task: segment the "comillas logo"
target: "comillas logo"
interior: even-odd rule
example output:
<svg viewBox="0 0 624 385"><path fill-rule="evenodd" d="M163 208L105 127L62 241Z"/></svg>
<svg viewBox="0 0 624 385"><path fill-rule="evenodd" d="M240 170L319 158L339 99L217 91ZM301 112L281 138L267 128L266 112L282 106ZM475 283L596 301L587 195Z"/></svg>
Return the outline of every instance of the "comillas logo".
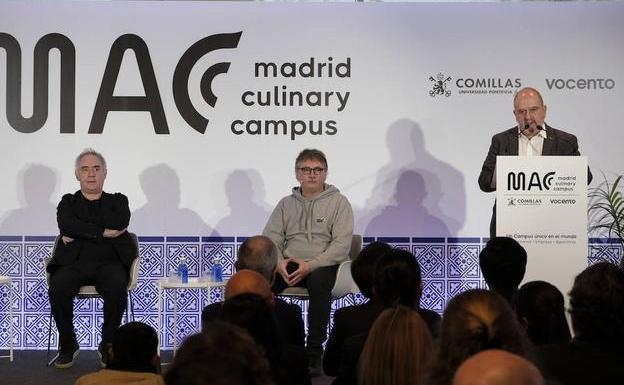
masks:
<svg viewBox="0 0 624 385"><path fill-rule="evenodd" d="M492 95L511 94L523 86L521 78L511 77L495 77L485 76L487 77L465 75L455 76L450 76L440 72L435 76L429 76L428 80L432 83L431 87L428 92L430 97L442 96L449 97L452 93L451 86L456 89L456 94L463 95Z"/></svg>
<svg viewBox="0 0 624 385"><path fill-rule="evenodd" d="M33 114L30 118L23 117L21 109L21 49L17 39L6 33L0 33L0 48L5 48L7 61L7 113L8 124L15 130L22 133L33 133L42 128L48 118L48 91L49 54L52 49L57 49L60 53L60 133L69 134L75 133L76 61L76 51L73 43L67 36L57 33L53 33L43 36L36 44L34 50L34 65ZM133 34L124 34L115 40L111 46L88 131L89 134L102 134L108 113L112 111L145 111L150 113L155 134L170 134L148 46L140 36ZM188 81L191 71L200 58L215 50L237 48L243 31L234 33L214 34L197 41L186 50L177 63L173 76L172 91L177 110L186 122L199 133L205 133L209 120L200 114L190 101ZM127 50L133 50L138 64L139 74L146 96L117 96L113 94L121 67L123 56ZM212 90L212 81L217 75L228 73L230 62L221 62L212 65L204 72L200 82L201 96L212 107L216 107L217 97Z"/></svg>
<svg viewBox="0 0 624 385"><path fill-rule="evenodd" d="M542 178L538 172L532 172L529 177L523 172L509 172L507 176L507 190L522 191L541 190L539 191L550 190L555 173L556 172L548 172Z"/></svg>

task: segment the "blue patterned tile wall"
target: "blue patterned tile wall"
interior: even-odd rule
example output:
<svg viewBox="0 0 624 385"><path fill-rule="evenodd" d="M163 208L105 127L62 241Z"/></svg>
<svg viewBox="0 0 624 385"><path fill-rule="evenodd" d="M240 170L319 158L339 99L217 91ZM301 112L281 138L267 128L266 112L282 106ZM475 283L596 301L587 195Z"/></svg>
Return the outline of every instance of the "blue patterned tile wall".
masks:
<svg viewBox="0 0 624 385"><path fill-rule="evenodd" d="M49 314L49 307L43 261L52 251L54 236L0 236L0 275L11 276L14 295L10 305L7 285L0 285L0 349L6 349L9 344L9 305L13 310L13 322L15 326L14 345L16 349L45 349L47 345ZM233 272L233 265L238 247L245 237L201 237L169 236L165 237L139 237L141 262L138 286L132 294L136 319L156 327L158 298L157 281L164 278L177 267L180 258L185 257L189 265L189 276L198 277L211 269L214 258L222 260L224 278L229 278ZM380 240L410 251L415 255L421 266L424 284L424 291L421 303L423 307L442 313L449 299L461 292L470 288L485 287L478 264L478 255L488 238L380 238L366 237L364 243ZM167 290L163 297L162 333L161 345L162 349L172 349L174 342L174 303L178 312L178 345L184 336L199 330L202 309L207 303L222 300L222 290L213 290L209 299L205 289L185 289L176 291ZM99 341L102 318L102 302L97 299L83 299L75 301L75 326L82 348L95 349ZM617 241L606 239L590 239L588 254L588 265L603 260L618 262L622 257L622 249ZM360 293L334 301L332 307L333 311L341 307L361 303L367 300ZM291 300L301 306L305 317L307 310L307 301ZM56 347L57 339L55 327L52 323L52 346Z"/></svg>

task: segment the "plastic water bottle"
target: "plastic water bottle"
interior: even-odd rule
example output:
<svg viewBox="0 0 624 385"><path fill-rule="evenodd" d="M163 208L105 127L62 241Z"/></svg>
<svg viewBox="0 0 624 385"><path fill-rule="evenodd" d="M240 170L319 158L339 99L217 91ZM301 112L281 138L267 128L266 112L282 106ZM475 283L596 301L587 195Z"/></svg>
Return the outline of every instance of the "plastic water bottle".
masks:
<svg viewBox="0 0 624 385"><path fill-rule="evenodd" d="M180 259L178 267L178 275L180 279L181 282L185 284L188 283L188 269L187 260L185 256L181 256Z"/></svg>
<svg viewBox="0 0 624 385"><path fill-rule="evenodd" d="M223 280L223 273L222 269L221 260L218 256L213 259L213 266L212 270L214 281L215 282L222 282Z"/></svg>

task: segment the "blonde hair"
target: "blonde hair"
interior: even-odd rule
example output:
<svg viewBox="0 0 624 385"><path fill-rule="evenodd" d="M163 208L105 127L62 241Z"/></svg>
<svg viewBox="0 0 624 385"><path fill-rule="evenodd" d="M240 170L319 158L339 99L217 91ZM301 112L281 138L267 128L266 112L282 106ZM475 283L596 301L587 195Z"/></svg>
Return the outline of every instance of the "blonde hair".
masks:
<svg viewBox="0 0 624 385"><path fill-rule="evenodd" d="M428 356L432 349L432 339L425 323L414 309L400 305L399 306L387 309L382 312L374 323L366 341L360 360L359 385L418 385L424 382L424 369Z"/></svg>

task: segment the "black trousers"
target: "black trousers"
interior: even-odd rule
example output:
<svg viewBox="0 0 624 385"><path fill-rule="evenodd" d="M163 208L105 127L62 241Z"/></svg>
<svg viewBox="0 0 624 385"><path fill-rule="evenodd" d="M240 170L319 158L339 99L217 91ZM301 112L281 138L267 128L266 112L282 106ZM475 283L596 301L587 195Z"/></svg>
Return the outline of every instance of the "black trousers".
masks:
<svg viewBox="0 0 624 385"><path fill-rule="evenodd" d="M59 333L60 350L71 349L76 339L73 324L73 300L81 286L94 285L103 299L104 304L103 313L104 319L102 329L102 343L112 343L113 335L115 331L120 325L127 301L128 272L120 261L88 264L79 261L74 264L60 267L51 275L48 293L51 308Z"/></svg>
<svg viewBox="0 0 624 385"><path fill-rule="evenodd" d="M301 287L307 287L309 294L309 302L307 318L308 322L308 331L306 343L306 349L309 354L316 354L321 355L323 350L322 345L325 341L327 337L327 330L331 309L331 291L335 283L338 264L333 266L321 267L314 270L305 278L299 282L296 286ZM280 274L277 273L273 288L276 293L279 293L288 287Z"/></svg>

